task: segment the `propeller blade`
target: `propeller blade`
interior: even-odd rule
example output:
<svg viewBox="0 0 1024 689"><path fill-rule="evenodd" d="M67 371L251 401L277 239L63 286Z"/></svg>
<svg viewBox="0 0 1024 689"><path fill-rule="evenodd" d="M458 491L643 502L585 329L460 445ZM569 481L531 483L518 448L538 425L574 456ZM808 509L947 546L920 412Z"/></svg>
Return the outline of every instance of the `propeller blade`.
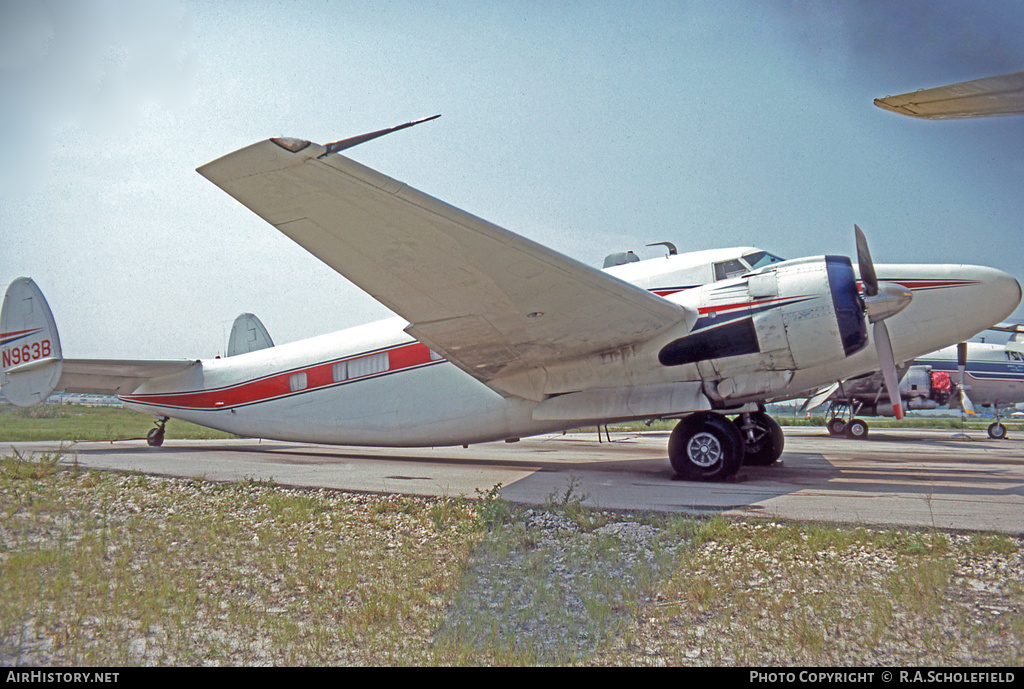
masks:
<svg viewBox="0 0 1024 689"><path fill-rule="evenodd" d="M977 415L973 404L967 394L965 389L961 386L960 391L960 401L962 409L969 415Z"/></svg>
<svg viewBox="0 0 1024 689"><path fill-rule="evenodd" d="M886 386L895 417L899 420L903 418L902 400L899 388L899 379L888 331L883 321L877 321L873 327L873 334L880 367L884 377Z"/></svg>
<svg viewBox="0 0 1024 689"><path fill-rule="evenodd" d="M976 415L975 409L967 393L967 389L965 385L965 371L967 363L967 358L968 346L966 342L960 342L957 346L957 357L960 380L959 388L960 404L963 411L970 415Z"/></svg>
<svg viewBox="0 0 1024 689"><path fill-rule="evenodd" d="M859 270L861 279L864 286L864 294L869 297L877 295L879 290L877 277L868 247L866 238L859 226L855 225L855 231Z"/></svg>

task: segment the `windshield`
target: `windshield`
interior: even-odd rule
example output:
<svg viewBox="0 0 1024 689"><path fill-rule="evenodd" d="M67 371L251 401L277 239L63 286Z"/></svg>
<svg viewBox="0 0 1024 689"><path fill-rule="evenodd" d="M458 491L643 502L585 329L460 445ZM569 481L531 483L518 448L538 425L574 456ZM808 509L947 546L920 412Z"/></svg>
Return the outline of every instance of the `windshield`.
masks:
<svg viewBox="0 0 1024 689"><path fill-rule="evenodd" d="M781 258L764 251L758 251L743 256L743 259L750 265L752 269L756 269L768 265L775 263L781 262L785 259Z"/></svg>

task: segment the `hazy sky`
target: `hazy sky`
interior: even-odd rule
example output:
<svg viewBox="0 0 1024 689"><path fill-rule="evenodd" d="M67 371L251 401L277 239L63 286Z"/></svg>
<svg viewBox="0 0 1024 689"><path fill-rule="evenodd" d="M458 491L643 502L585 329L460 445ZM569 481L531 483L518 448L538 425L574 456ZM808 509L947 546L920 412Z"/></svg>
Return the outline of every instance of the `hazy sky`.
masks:
<svg viewBox="0 0 1024 689"><path fill-rule="evenodd" d="M645 258L662 254L645 243L672 240L682 251L734 245L754 245L786 257L854 252L853 223L866 230L875 262L961 262L995 266L1024 281L1024 117L938 122L912 120L875 108L874 97L1024 69L1024 4L1009 2L874 1L572 2L44 2L0 1L0 284L26 274L36 280L52 305L67 357L183 358L222 354L235 315L255 311L279 344L391 315L385 309L197 174L195 167L269 136L293 136L323 143L439 113L442 119L351 149L351 157L439 198L592 265L608 253L632 249Z"/></svg>

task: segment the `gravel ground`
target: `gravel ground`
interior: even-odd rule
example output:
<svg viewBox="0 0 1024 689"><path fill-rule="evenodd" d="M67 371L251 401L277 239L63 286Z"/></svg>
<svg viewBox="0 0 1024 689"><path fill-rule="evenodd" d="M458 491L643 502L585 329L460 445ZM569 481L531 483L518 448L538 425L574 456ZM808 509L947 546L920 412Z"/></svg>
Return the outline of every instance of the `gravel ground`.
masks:
<svg viewBox="0 0 1024 689"><path fill-rule="evenodd" d="M479 509L488 503L297 490L257 483L222 485L199 481L65 471L37 480L0 478L0 665L13 665L586 664L609 665L1018 665L1024 634L1022 540L995 535L894 532L757 522L747 523L582 511L572 500L543 509L514 509L491 530L480 528Z"/></svg>

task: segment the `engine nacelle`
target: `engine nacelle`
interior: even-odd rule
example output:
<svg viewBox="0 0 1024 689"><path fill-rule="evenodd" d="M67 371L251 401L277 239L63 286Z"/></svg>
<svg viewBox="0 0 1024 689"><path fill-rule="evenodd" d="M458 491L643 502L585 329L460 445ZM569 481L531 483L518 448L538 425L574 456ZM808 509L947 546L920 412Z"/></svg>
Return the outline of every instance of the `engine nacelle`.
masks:
<svg viewBox="0 0 1024 689"><path fill-rule="evenodd" d="M913 365L908 368L900 383L900 391L902 397L909 400L907 404L908 409L932 409L948 404L958 391L958 387L952 380L948 372L934 371L931 366L923 365Z"/></svg>
<svg viewBox="0 0 1024 689"><path fill-rule="evenodd" d="M790 372L841 360L861 350L868 342L867 323L851 261L843 256L827 256L783 262L736 280L709 285L701 289L698 307L701 314L690 334L666 344L659 353L659 361L667 366L695 363L707 382L760 372ZM741 397L740 386L725 385L719 397ZM762 376L769 387L777 387L786 376ZM737 390L730 395L724 390Z"/></svg>

